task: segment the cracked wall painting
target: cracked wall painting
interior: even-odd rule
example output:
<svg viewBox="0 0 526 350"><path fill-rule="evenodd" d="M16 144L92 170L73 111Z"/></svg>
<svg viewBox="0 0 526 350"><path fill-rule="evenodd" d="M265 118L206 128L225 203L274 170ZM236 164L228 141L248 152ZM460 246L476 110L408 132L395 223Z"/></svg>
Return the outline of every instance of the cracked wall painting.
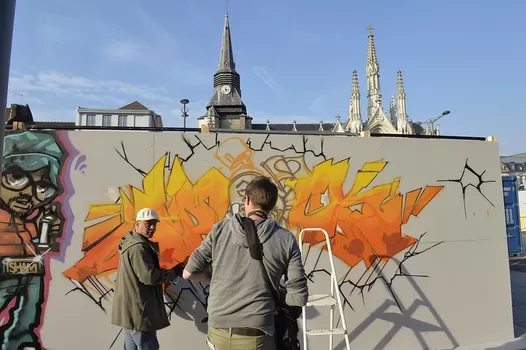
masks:
<svg viewBox="0 0 526 350"><path fill-rule="evenodd" d="M467 193L470 189L475 191L483 198L493 207L496 207L489 198L484 194L483 188L488 184L492 184L496 182L495 180L491 180L487 179L486 170L480 171L473 168L469 163L469 159L466 159L465 163L462 169L460 174L457 178L449 179L442 179L437 182L447 182L456 184L460 187L464 209L464 213L466 218L468 217L468 209L466 203ZM472 212L473 216L475 216L477 212ZM487 215L489 215L489 208L487 211Z"/></svg>
<svg viewBox="0 0 526 350"><path fill-rule="evenodd" d="M314 227L322 228L330 234L334 255L348 267L348 273L361 262L370 271L388 263L393 256L408 251L406 258L413 256L420 237L412 237L402 233L402 227L413 216L418 216L441 191L443 186L424 186L402 194L399 189L401 178L395 174L387 183L373 183L380 173L390 171L388 161L381 159L364 162L354 174L349 173L353 157L338 160L325 156L322 142L320 152L308 151L307 139L303 137L303 148L296 146L281 148L273 146L269 135L259 147L254 147L251 141L236 137L227 138L207 145L196 135L183 138L190 155L168 152L160 156L148 172L133 164L133 155L127 153L124 143L118 150L122 160L143 176L142 184L122 184L117 202L91 204L85 219L86 224L82 245L83 256L62 274L75 284L75 290L83 293L103 309L111 297L114 275L118 265L117 245L120 238L132 229L135 212L142 207L153 207L160 215L161 219L154 239L160 243L162 267L170 267L185 261L217 221L242 209L242 199L245 186L256 175L270 176L278 185L280 196L272 217L296 234L303 228ZM207 287L199 283L181 281L175 286L166 286L167 307L174 312L183 299L193 302L197 300L201 309L198 317L194 306L193 317L197 325L206 322L206 305ZM324 236L317 233L304 235L307 246L323 246ZM202 166L204 159L209 165L199 176L190 177L187 170L191 167ZM376 280L367 275L356 287L370 286ZM315 264L308 275L315 284L314 273L320 269ZM349 190L343 190L350 178L352 182ZM342 279L342 285L350 282Z"/></svg>
<svg viewBox="0 0 526 350"><path fill-rule="evenodd" d="M63 171L69 152L69 142L65 133L49 133L26 131L7 133L4 139L4 147L0 199L0 224L1 228L0 241L0 289L1 349L41 349L39 331L43 318L50 280L49 271L49 258L61 258L61 246L67 238L63 233L65 222L63 211L67 209L62 204L66 199L67 171Z"/></svg>

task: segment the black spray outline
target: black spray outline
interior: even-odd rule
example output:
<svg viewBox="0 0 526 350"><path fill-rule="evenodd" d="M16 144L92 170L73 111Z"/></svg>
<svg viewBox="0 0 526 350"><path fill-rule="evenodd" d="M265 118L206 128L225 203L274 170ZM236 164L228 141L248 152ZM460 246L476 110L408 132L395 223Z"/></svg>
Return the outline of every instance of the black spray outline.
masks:
<svg viewBox="0 0 526 350"><path fill-rule="evenodd" d="M485 170L480 173L474 169L468 163L470 158L466 158L466 161L462 170L460 177L456 179L447 179L437 180L437 182L447 182L456 183L460 185L462 193L463 202L465 218L467 219L466 193L468 188L474 188L492 207L496 207L487 197L483 192L482 185L489 183L495 183L497 180L484 180L483 178L487 170ZM466 184L463 182L467 171L474 175L478 179L478 183L474 184L470 182Z"/></svg>

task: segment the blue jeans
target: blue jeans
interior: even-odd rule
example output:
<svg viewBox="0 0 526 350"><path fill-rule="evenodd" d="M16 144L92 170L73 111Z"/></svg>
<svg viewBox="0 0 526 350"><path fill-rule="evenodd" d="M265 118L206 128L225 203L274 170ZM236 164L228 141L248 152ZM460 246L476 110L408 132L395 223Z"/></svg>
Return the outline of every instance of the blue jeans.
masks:
<svg viewBox="0 0 526 350"><path fill-rule="evenodd" d="M156 331L145 332L123 329L124 339L124 350L160 350L159 343L157 337Z"/></svg>

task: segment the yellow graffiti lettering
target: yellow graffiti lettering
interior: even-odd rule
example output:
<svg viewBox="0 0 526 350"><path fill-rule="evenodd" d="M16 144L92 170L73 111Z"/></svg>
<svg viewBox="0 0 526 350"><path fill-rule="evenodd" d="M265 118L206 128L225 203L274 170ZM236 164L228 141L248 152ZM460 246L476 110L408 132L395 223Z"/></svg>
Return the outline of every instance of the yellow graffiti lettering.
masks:
<svg viewBox="0 0 526 350"><path fill-rule="evenodd" d="M166 156L164 154L144 178L142 189L127 185L127 192L120 190L121 199L119 204L97 204L91 205L86 221L107 217L107 219L85 228L83 247L85 254L75 265L64 272L66 277L82 282L88 277L107 274L115 271L118 265L117 245L120 239L133 228L134 215L140 208L149 207L159 212L160 218L154 240L159 242L161 266L170 267L185 260L202 241L202 236L207 234L216 222L224 217L228 209L228 178L216 169L209 169L195 184L189 180L184 170L180 159L176 156L166 180L165 169Z"/></svg>

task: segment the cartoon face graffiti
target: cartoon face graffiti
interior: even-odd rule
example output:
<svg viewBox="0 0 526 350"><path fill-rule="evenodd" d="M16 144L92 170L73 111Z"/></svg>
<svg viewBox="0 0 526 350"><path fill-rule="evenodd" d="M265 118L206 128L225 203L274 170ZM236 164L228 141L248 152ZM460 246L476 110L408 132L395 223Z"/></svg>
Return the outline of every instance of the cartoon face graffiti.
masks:
<svg viewBox="0 0 526 350"><path fill-rule="evenodd" d="M39 340L34 329L39 326L44 298L44 283L45 265L35 261L37 256L46 254L49 250L58 251L58 244L54 241L60 234L63 220L59 209L61 204L53 202L59 193L59 170L63 152L51 134L28 132L14 133L5 136L2 170L0 198L0 258L2 262L0 270L0 314L15 299L15 305L9 311L9 320L0 327L2 338L1 349L40 349Z"/></svg>
<svg viewBox="0 0 526 350"><path fill-rule="evenodd" d="M2 180L2 190L0 193L0 197L7 207L12 211L14 215L23 217L31 214L33 210L54 197L57 191L56 187L52 184L48 174L48 169L44 168L31 172L27 172L16 166L14 166L3 173Z"/></svg>

